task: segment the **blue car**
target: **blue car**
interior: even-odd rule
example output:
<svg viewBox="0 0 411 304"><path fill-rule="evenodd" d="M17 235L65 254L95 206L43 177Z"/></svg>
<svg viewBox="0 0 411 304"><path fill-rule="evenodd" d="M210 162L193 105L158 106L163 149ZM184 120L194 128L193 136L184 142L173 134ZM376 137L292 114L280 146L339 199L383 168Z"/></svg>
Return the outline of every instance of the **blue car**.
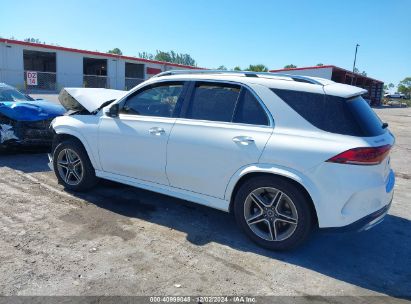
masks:
<svg viewBox="0 0 411 304"><path fill-rule="evenodd" d="M50 123L55 117L63 115L66 111L61 105L54 104L45 100L36 100L27 95L23 94L13 87L0 82L0 149L4 149L8 147L23 146L50 146L53 138L53 132L49 129Z"/></svg>

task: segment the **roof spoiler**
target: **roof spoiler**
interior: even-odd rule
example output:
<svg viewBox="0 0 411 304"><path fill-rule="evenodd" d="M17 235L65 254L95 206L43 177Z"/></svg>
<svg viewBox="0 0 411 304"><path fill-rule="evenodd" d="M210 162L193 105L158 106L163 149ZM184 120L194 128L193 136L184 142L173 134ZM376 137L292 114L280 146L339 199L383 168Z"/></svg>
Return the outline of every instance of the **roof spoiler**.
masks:
<svg viewBox="0 0 411 304"><path fill-rule="evenodd" d="M330 95L337 96L345 98L351 98L353 97L362 95L368 92L368 91L362 88L357 87L345 84L337 83L332 83L334 84L325 85L323 88L325 94Z"/></svg>

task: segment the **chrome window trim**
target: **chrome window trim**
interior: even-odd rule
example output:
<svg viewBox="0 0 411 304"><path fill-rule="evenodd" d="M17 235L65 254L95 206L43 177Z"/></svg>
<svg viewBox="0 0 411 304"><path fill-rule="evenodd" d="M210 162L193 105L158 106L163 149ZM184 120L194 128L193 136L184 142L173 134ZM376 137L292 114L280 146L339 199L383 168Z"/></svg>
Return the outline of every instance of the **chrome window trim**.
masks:
<svg viewBox="0 0 411 304"><path fill-rule="evenodd" d="M273 128L275 127L275 123L270 111L269 111L267 107L262 100L250 86L246 84L236 81L225 80L207 79L198 79L182 78L180 79L159 79L148 83L140 86L137 86L133 89L126 95L124 96L116 102L119 106L121 108L124 104L128 97L136 92L136 91L144 89L147 86L158 84L166 82L182 82L184 86L184 82L206 82L227 84L236 85L240 86L240 88L245 88L249 90L257 100L267 116L269 121L269 125L263 125L249 124L230 122L225 122L209 120L201 120L182 117L175 117L178 119L186 119L200 121L206 121L222 123L227 123L245 126L251 126L268 127ZM160 116L149 116L152 117L162 117ZM144 115L137 115L140 116L146 116Z"/></svg>

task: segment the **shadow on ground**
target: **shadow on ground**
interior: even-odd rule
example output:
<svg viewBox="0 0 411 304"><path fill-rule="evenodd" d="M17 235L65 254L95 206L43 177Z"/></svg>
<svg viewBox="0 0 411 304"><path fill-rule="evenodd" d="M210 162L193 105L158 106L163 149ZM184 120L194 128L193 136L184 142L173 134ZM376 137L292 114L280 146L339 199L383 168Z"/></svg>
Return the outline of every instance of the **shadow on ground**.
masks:
<svg viewBox="0 0 411 304"><path fill-rule="evenodd" d="M293 252L277 253L260 248L252 243L237 227L233 217L223 212L159 194L102 180L96 188L86 193L72 193L72 194L108 211L127 217L133 217L174 229L186 233L188 241L198 246L213 242L228 246L236 250L249 252L300 266L339 280L367 289L392 296L409 298L411 294L411 221L397 216L388 215L383 223L368 231L360 233L332 233L316 232L308 243ZM18 155L0 155L0 166L5 166L25 172L37 172L48 171L46 154L22 154Z"/></svg>
<svg viewBox="0 0 411 304"><path fill-rule="evenodd" d="M336 279L367 289L393 296L402 297L411 297L411 221L400 217L388 215L383 223L369 231L358 233L333 233L317 232L307 244L293 252L281 253L272 252L258 247L245 237L237 227L233 217L223 212L151 192L111 183L104 182L97 188L85 194L74 194L100 207L124 216L137 218L171 228L186 233L188 241L199 246L212 242L223 244L237 250L250 252L304 267Z"/></svg>
<svg viewBox="0 0 411 304"><path fill-rule="evenodd" d="M48 149L41 149L38 148L34 149L28 149L22 150L10 149L6 151L0 151L0 167L7 167L27 173L42 172L50 171L48 164L48 157L46 153Z"/></svg>

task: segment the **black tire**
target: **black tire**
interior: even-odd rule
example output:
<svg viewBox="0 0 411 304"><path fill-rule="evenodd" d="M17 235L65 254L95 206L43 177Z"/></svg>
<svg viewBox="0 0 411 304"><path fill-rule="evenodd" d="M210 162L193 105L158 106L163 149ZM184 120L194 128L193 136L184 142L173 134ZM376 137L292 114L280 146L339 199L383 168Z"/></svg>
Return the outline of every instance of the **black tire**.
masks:
<svg viewBox="0 0 411 304"><path fill-rule="evenodd" d="M53 166L54 172L57 178L59 183L63 185L67 189L79 192L85 191L90 189L96 185L98 181L98 179L95 174L95 171L91 163L87 153L82 144L78 140L74 139L69 139L61 142L57 144L52 152L53 156ZM63 151L73 151L72 155L76 154L81 163L81 177L78 173L79 178L80 177L78 182L74 183L71 181L66 181L63 177L61 172L66 172L60 165L60 172L59 169L58 162L60 153L66 153Z"/></svg>
<svg viewBox="0 0 411 304"><path fill-rule="evenodd" d="M234 202L234 214L238 224L249 238L257 244L265 248L276 251L284 251L296 248L308 239L311 233L314 221L313 214L312 205L300 188L285 179L278 177L260 176L248 180L243 183L235 195ZM269 203L275 200L276 193L270 194L273 190L278 190L279 198L278 204L285 205L290 211L282 209L281 214L276 208L270 207L270 210L263 210L254 203L256 200L252 198L251 193L258 193L255 191L262 191L258 196ZM265 217L264 219L258 219L256 224L248 225L246 217L251 205L253 210L257 210L256 217L253 213L248 219L252 223L252 218ZM274 240L273 231L280 231L279 227L284 230L283 236L289 234L288 238ZM297 224L288 224L277 218L287 213ZM271 233L266 235L272 240L268 240L257 234L266 229ZM274 223L274 230L270 229L270 223ZM268 213L274 209L279 212L274 212ZM251 227L258 232L253 231ZM293 208L289 207L294 204ZM293 212L296 216L292 216ZM268 219L267 216L272 216ZM258 227L253 225L259 225Z"/></svg>

